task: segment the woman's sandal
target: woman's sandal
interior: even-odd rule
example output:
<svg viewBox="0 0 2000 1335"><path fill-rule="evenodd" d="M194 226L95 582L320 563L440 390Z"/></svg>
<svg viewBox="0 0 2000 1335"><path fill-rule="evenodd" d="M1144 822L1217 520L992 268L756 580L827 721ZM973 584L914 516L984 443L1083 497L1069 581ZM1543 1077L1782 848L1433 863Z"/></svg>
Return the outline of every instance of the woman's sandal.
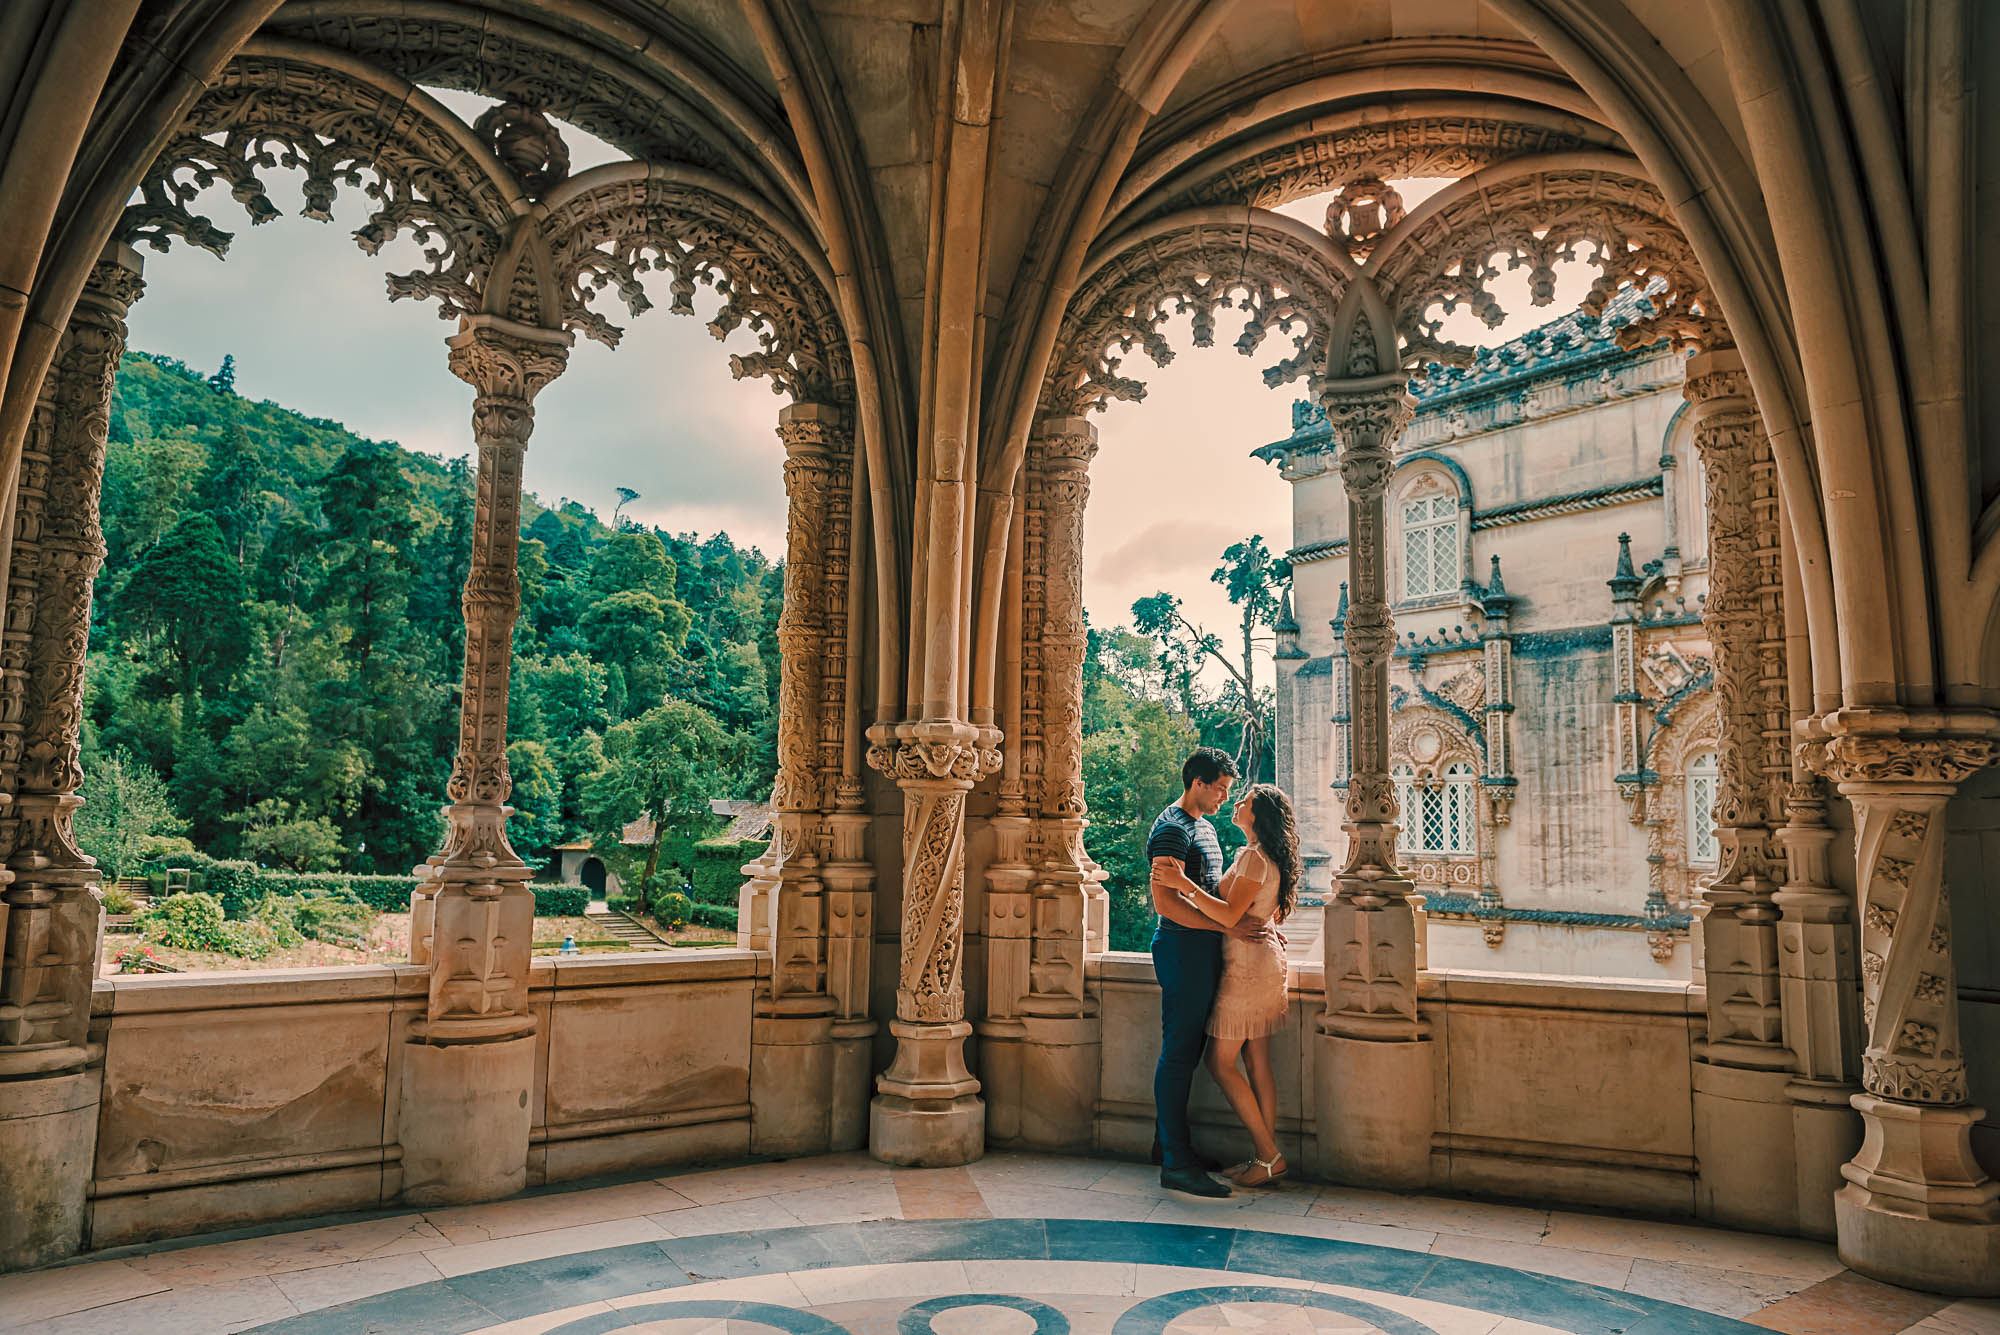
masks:
<svg viewBox="0 0 2000 1335"><path fill-rule="evenodd" d="M1265 1175L1261 1180L1248 1181L1232 1172L1231 1179L1236 1185L1252 1188L1272 1185L1284 1179L1290 1173L1288 1164L1281 1170L1277 1166L1285 1163L1282 1153L1269 1160L1254 1158L1245 1162L1238 1171L1246 1175L1253 1165L1263 1171Z"/></svg>

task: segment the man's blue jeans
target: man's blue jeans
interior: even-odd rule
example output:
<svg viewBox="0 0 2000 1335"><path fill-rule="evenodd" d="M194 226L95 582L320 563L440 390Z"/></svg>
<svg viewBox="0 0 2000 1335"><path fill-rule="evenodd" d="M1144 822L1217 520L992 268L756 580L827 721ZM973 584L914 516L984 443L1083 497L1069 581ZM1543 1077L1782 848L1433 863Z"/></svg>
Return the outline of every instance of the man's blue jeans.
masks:
<svg viewBox="0 0 2000 1335"><path fill-rule="evenodd" d="M1194 1074L1207 1042L1206 1027L1222 971L1221 933L1183 929L1161 924L1153 937L1152 956L1161 993L1162 1015L1162 1047L1155 1075L1154 1092L1158 1133L1166 1169L1195 1167L1187 1108Z"/></svg>

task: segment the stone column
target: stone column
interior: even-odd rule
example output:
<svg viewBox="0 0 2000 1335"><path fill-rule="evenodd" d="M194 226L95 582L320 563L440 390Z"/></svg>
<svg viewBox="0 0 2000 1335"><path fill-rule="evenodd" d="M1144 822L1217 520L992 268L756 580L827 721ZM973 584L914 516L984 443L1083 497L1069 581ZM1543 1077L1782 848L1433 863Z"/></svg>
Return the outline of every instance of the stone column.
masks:
<svg viewBox="0 0 2000 1335"><path fill-rule="evenodd" d="M1392 443L1413 412L1404 375L1394 373L1333 385L1323 395L1349 505L1351 591L1342 637L1350 672L1352 769L1346 795L1347 860L1336 876L1336 892L1324 908L1325 999L1318 1108L1339 1110L1339 1116L1320 1119L1321 1170L1338 1181L1414 1189L1428 1182L1433 1101L1431 1051L1417 999L1417 923L1396 853L1398 811L1389 770L1388 673L1395 637L1385 578L1385 494L1392 468Z"/></svg>
<svg viewBox="0 0 2000 1335"><path fill-rule="evenodd" d="M999 730L947 719L875 725L870 731L869 765L895 780L904 794L903 899L894 1033L897 1048L890 1067L879 1076L870 1116L870 1154L883 1162L928 1167L964 1165L977 1159L984 1151L984 1109L979 1083L965 1066L963 1045L970 1032L962 983L965 801L974 782L1000 768Z"/></svg>
<svg viewBox="0 0 2000 1335"><path fill-rule="evenodd" d="M9 1171L0 1199L0 1270L37 1264L79 1251L84 1235L102 1072L92 1059L87 1032L102 920L95 863L74 842L71 819L81 803L80 731L93 582L106 553L98 512L111 394L126 335L125 316L143 288L139 256L116 245L96 264L48 374L25 443L14 514L15 538L7 591L0 775L10 800L0 810L6 869L0 875L0 1161Z"/></svg>
<svg viewBox="0 0 2000 1335"><path fill-rule="evenodd" d="M1480 634L1486 686L1484 717L1488 769L1480 781L1486 800L1486 833L1481 849L1482 883L1478 900L1484 936L1491 946L1504 939L1503 895L1497 881L1497 849L1499 830L1509 825L1518 782L1512 771L1510 725L1515 706L1511 697L1511 614L1516 600L1505 588L1499 555L1491 556L1490 579L1480 596L1483 622Z"/></svg>
<svg viewBox="0 0 2000 1335"><path fill-rule="evenodd" d="M821 696L828 655L826 530L829 510L851 451L842 412L827 405L800 402L781 411L778 433L787 451L784 467L788 512L784 598L776 633L781 655L777 744L778 771L773 792L773 841L745 895L757 923L756 948L770 951L773 965L756 1001L751 1049L752 1151L761 1154L823 1153L829 1147L833 1110L833 1003L827 992L825 884L821 876L827 831L820 813L831 795L822 768Z"/></svg>
<svg viewBox="0 0 2000 1335"><path fill-rule="evenodd" d="M1775 894L1781 854L1771 836L1787 784L1773 782L1772 764L1788 765L1789 699L1786 686L1774 462L1737 353L1726 347L1691 359L1684 392L1695 415L1694 438L1704 466L1708 511L1709 588L1701 616L1712 646L1720 734L1715 812L1720 859L1700 910L1706 981L1707 1035L1694 1067L1696 1152L1701 1167L1696 1210L1706 1217L1735 1226L1790 1231L1797 1229L1799 1207L1790 1082L1793 1057L1784 1040Z"/></svg>
<svg viewBox="0 0 2000 1335"><path fill-rule="evenodd" d="M1103 918L1102 872L1085 852L1086 807L1082 775L1082 671L1088 641L1082 591L1084 517L1089 493L1088 469L1098 447L1096 426L1079 417L1047 420L1034 442L1027 512L1040 541L1029 546L1037 592L1035 709L1040 763L1026 787L1033 814L1025 850L1015 848L1016 830L1003 820L996 823L996 872L1003 898L989 899L988 924L1007 934L987 947L1015 954L1018 966L1003 980L1004 993L988 996L988 1016L1006 1016L1006 1027L982 1048L984 1067L1003 1080L986 1080L989 1125L996 1141L1043 1150L1087 1150L1092 1147L1101 1038L1095 1003L1086 995L1084 973L1093 917ZM1025 894L1008 898L1008 864L1017 853L1032 865Z"/></svg>
<svg viewBox="0 0 2000 1335"><path fill-rule="evenodd" d="M529 869L512 847L505 832L511 781L505 752L512 639L520 601L517 567L523 459L533 424L533 400L565 367L571 335L481 314L448 340L451 371L476 389L472 423L478 454L473 546L463 602L466 625L460 741L448 787L445 846L417 871L431 936L429 994L424 1014L413 1022L405 1054L401 1131L404 1200L424 1204L492 1199L525 1186L536 1024L527 997L534 906Z"/></svg>
<svg viewBox="0 0 2000 1335"><path fill-rule="evenodd" d="M1866 1124L1862 1150L1841 1170L1846 1182L1834 1198L1839 1253L1846 1265L1865 1274L1907 1287L1958 1294L2000 1295L2000 1185L1986 1176L1972 1156L1968 1130L1986 1114L1969 1102L1958 1012L1948 888L1945 883L1946 806L1958 784L2000 757L2000 719L1982 711L1943 713L1843 709L1807 724L1806 760L1851 802L1856 822L1856 866L1861 915L1862 1016L1867 1029L1859 1092L1851 1100Z"/></svg>

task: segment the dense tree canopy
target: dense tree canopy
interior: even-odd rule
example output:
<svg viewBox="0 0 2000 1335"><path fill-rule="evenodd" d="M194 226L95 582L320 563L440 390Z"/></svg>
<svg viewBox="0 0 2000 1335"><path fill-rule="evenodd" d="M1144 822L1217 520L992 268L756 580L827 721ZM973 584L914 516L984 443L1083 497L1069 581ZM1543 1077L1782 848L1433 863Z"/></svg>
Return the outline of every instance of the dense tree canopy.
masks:
<svg viewBox="0 0 2000 1335"><path fill-rule="evenodd" d="M453 749L463 640L460 598L469 560L473 477L465 460L441 461L234 393L234 362L207 378L170 359L132 353L122 363L113 408L102 510L109 557L97 587L86 713L86 829L116 870L128 871L147 841L186 835L203 852L300 870L406 871L435 849ZM591 789L617 773L620 727L674 705L709 717L717 733L700 777L703 797L766 797L775 771L776 626L783 572L770 560L729 540L610 527L574 500L549 509L529 498L523 509L522 594L510 722L515 841L531 860L582 834L622 799ZM649 796L627 789L633 820Z"/></svg>

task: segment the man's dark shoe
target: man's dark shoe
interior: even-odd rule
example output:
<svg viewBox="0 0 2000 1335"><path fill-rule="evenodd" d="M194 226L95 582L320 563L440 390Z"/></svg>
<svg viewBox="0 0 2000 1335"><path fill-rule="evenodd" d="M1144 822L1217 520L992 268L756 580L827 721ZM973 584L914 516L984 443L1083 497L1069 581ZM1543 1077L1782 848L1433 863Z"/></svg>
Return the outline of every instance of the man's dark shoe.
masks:
<svg viewBox="0 0 2000 1335"><path fill-rule="evenodd" d="M1162 1168L1160 1182L1162 1187L1194 1196L1208 1198L1226 1198L1232 1195L1230 1187L1211 1178L1207 1173L1195 1168Z"/></svg>
<svg viewBox="0 0 2000 1335"><path fill-rule="evenodd" d="M1205 1172L1218 1172L1223 1165L1218 1161L1196 1149L1191 1153L1196 1167ZM1156 1138L1152 1144L1150 1152L1150 1162L1157 1167L1164 1163L1163 1149L1160 1141Z"/></svg>

